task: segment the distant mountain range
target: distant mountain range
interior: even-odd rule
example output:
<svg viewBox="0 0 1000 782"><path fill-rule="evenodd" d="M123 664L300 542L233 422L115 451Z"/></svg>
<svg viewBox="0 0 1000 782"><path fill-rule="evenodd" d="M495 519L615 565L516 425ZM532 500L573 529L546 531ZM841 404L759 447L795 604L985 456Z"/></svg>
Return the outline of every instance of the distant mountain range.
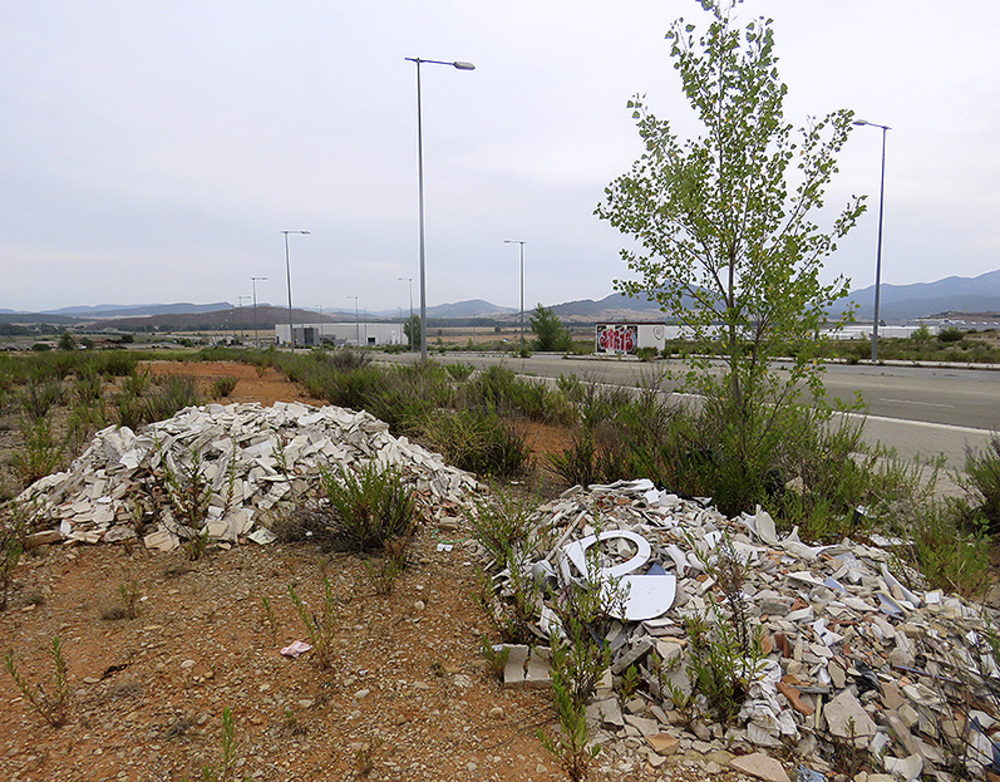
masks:
<svg viewBox="0 0 1000 782"><path fill-rule="evenodd" d="M92 328L125 330L150 328L181 329L249 327L254 322L253 307L237 308L225 301L207 304L177 303L170 304L73 306L40 313L23 313L0 308L0 323L82 325ZM961 313L1000 313L1000 269L973 278L949 277L934 282L903 285L881 284L880 318L886 320L909 320L940 315L953 317ZM615 293L598 300L586 299L551 305L553 312L567 323L625 320L658 320L664 317L657 303ZM519 309L496 305L480 299L427 307L428 320L486 320L508 322L519 317ZM354 322L354 310L317 311L296 309L293 314L295 322ZM850 292L845 305L858 304L856 318L860 321L872 319L874 285ZM257 306L256 318L259 329L272 328L275 322L287 322L287 308L262 303ZM400 317L400 308L365 313L364 319L394 320Z"/></svg>
<svg viewBox="0 0 1000 782"><path fill-rule="evenodd" d="M906 285L882 284L880 291L880 320L902 320L922 318L954 313L973 313L1000 312L1000 269L971 278L953 276L929 283L918 283ZM874 285L850 292L847 302L859 305L856 315L857 320L872 320L874 304Z"/></svg>

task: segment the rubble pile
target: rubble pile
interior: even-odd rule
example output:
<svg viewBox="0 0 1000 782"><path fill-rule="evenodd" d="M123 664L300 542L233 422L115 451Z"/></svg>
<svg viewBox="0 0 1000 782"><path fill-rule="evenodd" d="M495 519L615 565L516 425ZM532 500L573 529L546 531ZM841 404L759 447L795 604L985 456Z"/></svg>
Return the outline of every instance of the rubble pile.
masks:
<svg viewBox="0 0 1000 782"><path fill-rule="evenodd" d="M845 540L834 546L808 546L794 533L781 539L766 511L729 520L703 503L682 499L642 480L574 489L538 510L542 541L528 557L524 569L559 593L573 580L594 579L629 590L605 639L614 652L610 671L587 711L598 741L613 737L633 742L656 767L675 751L695 752L738 768L759 761L764 779L787 779L781 767L767 762L767 752L784 758L792 748L799 758L798 778L819 782L843 773L836 760L838 753L865 757L873 779L948 779L958 760L968 778L1000 780L1000 745L994 741L1000 700L1000 675L986 638L982 608L941 592L906 587L897 576L916 583L886 548ZM689 640L684 628L685 616L733 624L731 608L715 578L720 555L743 563L742 605L751 631L759 629L763 652L735 725L722 726L699 714L697 697L685 706L678 702L691 695ZM509 685L547 681L545 641L562 629L549 601L532 630L539 636L539 647L511 647L504 676ZM639 688L627 697L615 692L628 671L639 674ZM588 565L588 551L597 546L599 571Z"/></svg>
<svg viewBox="0 0 1000 782"><path fill-rule="evenodd" d="M323 469L334 474L341 468L368 461L399 468L407 485L412 485L428 519L456 511L476 485L473 476L445 464L441 456L388 433L388 425L363 411L280 402L268 408L252 403L185 408L172 418L143 427L136 433L125 427L109 427L98 432L84 453L64 472L52 474L31 485L16 500L53 529L41 532L39 542L72 541L90 543L118 541L136 537L143 507L154 507L153 529L144 531L145 546L168 551L198 531L184 527L170 498L171 484L192 494L203 481L207 498L206 530L210 539L235 542L245 537L263 544L275 539L268 527L270 511L282 500L308 497L317 489Z"/></svg>

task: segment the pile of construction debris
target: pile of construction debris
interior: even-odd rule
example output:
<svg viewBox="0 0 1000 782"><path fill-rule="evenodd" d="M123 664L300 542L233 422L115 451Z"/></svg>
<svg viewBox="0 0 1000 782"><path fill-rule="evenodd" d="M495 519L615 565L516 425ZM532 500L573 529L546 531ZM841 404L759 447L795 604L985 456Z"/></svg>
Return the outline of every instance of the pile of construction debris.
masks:
<svg viewBox="0 0 1000 782"><path fill-rule="evenodd" d="M611 670L587 712L598 739L629 737L644 742L650 764L658 767L673 751L696 751L712 757L728 753L734 767L772 764L759 775L783 780L784 770L760 752L789 747L800 757L799 778L811 780L833 779L838 770L837 753L867 757L866 767L901 780L952 779L948 771L963 763L968 778L1000 780L1000 743L994 742L1000 698L1000 672L990 646L982 608L941 592L918 589L919 579L892 556L890 541L883 548L845 540L835 546L807 546L794 533L781 539L766 512L729 520L705 503L678 498L644 480L573 489L537 511L541 542L525 559L524 570L555 588L547 591L554 596L575 580L597 579L628 592L606 639L613 651ZM717 582L719 557L738 560L746 577L739 596L749 629L759 628L762 651L747 697L733 725L712 724L691 694L690 645L684 626L685 616L732 623L732 611ZM548 681L546 639L562 630L551 599L540 610L537 647L511 647L504 680L512 684ZM625 673L639 674L639 687L626 698L616 692ZM494 563L494 573L502 583L506 574Z"/></svg>
<svg viewBox="0 0 1000 782"><path fill-rule="evenodd" d="M412 486L427 519L438 519L443 514L457 514L477 484L472 476L445 464L441 456L388 433L388 425L363 411L280 402L266 408L254 403L185 408L171 419L146 426L136 433L126 427L109 427L98 432L85 452L66 470L38 480L15 500L30 510L40 531L33 542L114 542L136 537L141 530L146 547L169 551L191 536L205 532L215 541L234 542L246 539L265 544L276 539L270 529L276 506L287 500L301 501L316 495L323 470L335 474L342 468L369 461L399 469L406 484ZM200 502L203 493L205 515L200 529L192 529L180 512L179 504Z"/></svg>

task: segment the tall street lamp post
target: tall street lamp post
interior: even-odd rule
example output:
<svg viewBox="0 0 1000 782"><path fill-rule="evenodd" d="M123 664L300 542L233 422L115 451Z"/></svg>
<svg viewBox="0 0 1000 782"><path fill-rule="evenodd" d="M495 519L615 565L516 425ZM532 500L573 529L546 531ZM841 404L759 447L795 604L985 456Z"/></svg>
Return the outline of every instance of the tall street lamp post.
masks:
<svg viewBox="0 0 1000 782"><path fill-rule="evenodd" d="M360 325L358 305L359 296L347 296L348 299L354 299L355 303L356 317L356 344L359 349L360 347Z"/></svg>
<svg viewBox="0 0 1000 782"><path fill-rule="evenodd" d="M878 356L878 340L880 296L881 263L882 247L884 196L886 139L887 132L890 128L884 125L863 120L856 120L853 124L857 126L870 126L882 129L882 147L879 208L875 292L874 303L871 362L876 363Z"/></svg>
<svg viewBox="0 0 1000 782"><path fill-rule="evenodd" d="M421 80L421 64L438 64L453 67L457 69L470 71L476 69L472 63L460 61L447 62L417 58L403 58L416 64L417 106L418 163L419 213L419 270L420 292L421 354L421 361L427 361L426 332L426 286L425 263L425 229L424 206L423 150L422 135Z"/></svg>
<svg viewBox="0 0 1000 782"><path fill-rule="evenodd" d="M306 230L281 230L284 235L286 263L286 271L288 298L288 308L290 332L291 351L294 355L295 347L295 340L292 309L292 298L290 278L289 247L288 238L289 234L308 235L310 232Z"/></svg>
<svg viewBox="0 0 1000 782"><path fill-rule="evenodd" d="M413 306L412 287L413 277L399 277L399 281L409 281L409 342L410 352L414 352L413 325L412 321L413 315Z"/></svg>
<svg viewBox="0 0 1000 782"><path fill-rule="evenodd" d="M256 349L260 348L258 333L257 316L256 282L257 281L265 281L269 278L260 276L251 276L253 295L253 308L254 330L254 338Z"/></svg>
<svg viewBox="0 0 1000 782"><path fill-rule="evenodd" d="M524 246L527 242L520 240L503 240L507 244L519 244L520 266L520 348L523 355L525 345L524 342Z"/></svg>
<svg viewBox="0 0 1000 782"><path fill-rule="evenodd" d="M239 320L240 328L240 335L241 343L244 339L244 327L242 319L243 315L242 310L244 301L250 301L251 297L249 296L238 296L239 312L238 316Z"/></svg>

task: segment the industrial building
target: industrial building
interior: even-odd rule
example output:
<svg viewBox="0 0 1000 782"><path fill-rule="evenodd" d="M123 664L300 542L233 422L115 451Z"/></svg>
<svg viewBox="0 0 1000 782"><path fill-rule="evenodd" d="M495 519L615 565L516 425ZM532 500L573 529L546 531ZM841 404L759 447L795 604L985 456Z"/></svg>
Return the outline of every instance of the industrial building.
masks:
<svg viewBox="0 0 1000 782"><path fill-rule="evenodd" d="M352 346L372 346L407 344L407 337L403 330L404 322L351 322L349 323L312 323L294 324L295 342L296 346L319 346L325 343ZM291 341L289 324L275 324L275 344L279 346L289 345Z"/></svg>

